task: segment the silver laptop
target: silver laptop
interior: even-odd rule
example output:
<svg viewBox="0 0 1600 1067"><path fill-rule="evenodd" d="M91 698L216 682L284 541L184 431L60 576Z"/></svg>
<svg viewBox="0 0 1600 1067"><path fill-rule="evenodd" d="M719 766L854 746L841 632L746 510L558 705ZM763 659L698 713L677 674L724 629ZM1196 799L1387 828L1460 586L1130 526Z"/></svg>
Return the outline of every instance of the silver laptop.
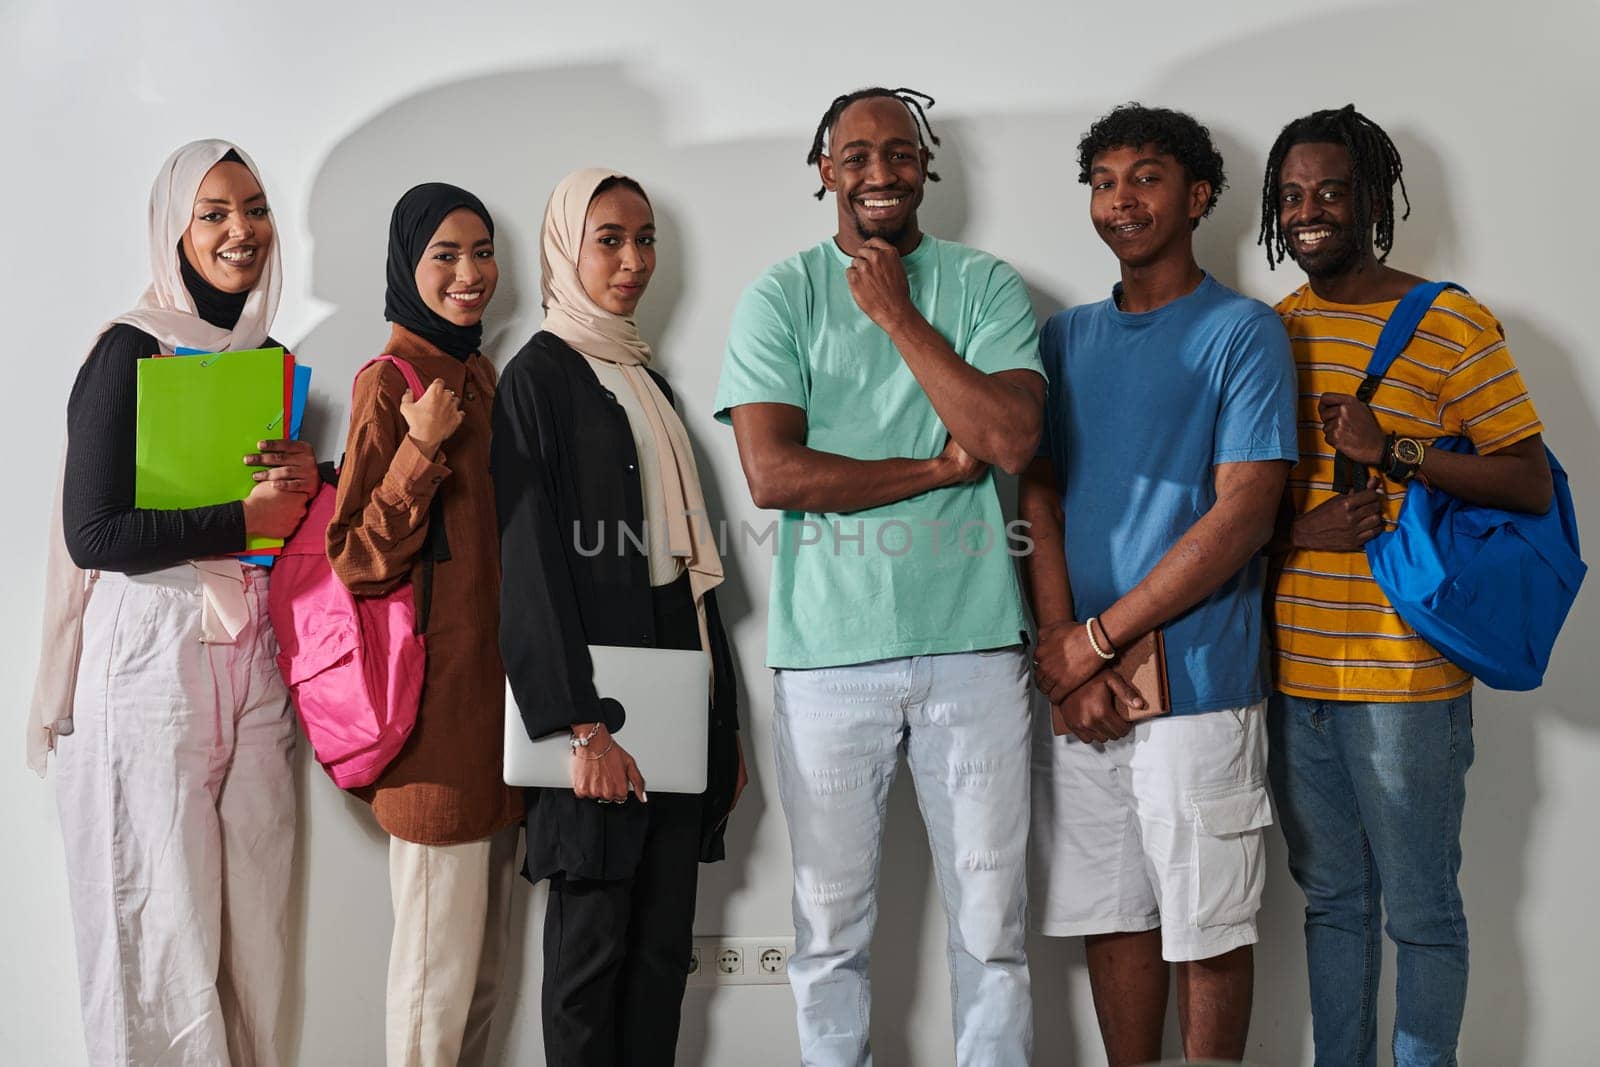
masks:
<svg viewBox="0 0 1600 1067"><path fill-rule="evenodd" d="M589 646L598 696L616 699L624 709L625 721L613 737L636 761L648 792L699 794L706 789L709 716L710 658L704 651L612 646ZM531 741L508 682L504 742L504 780L508 785L571 788L573 758L567 730Z"/></svg>

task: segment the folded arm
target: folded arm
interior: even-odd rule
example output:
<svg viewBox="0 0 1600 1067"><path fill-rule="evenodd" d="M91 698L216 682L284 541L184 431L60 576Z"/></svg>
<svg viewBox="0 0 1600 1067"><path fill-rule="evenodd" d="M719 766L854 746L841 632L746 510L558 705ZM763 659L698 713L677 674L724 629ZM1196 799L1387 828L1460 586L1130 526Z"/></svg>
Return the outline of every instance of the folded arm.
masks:
<svg viewBox="0 0 1600 1067"><path fill-rule="evenodd" d="M926 459L895 458L876 460L860 460L807 447L807 416L802 408L780 403L750 403L730 409L740 460L754 501L759 508L814 513L847 513L892 503L939 488L974 480L987 468L952 442L939 456Z"/></svg>

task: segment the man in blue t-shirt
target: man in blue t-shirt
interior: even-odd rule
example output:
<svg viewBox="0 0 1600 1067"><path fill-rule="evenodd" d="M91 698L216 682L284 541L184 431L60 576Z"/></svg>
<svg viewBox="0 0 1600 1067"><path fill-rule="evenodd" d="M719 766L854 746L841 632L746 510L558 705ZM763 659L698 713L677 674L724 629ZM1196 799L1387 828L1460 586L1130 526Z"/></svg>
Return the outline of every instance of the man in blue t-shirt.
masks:
<svg viewBox="0 0 1600 1067"><path fill-rule="evenodd" d="M1204 127L1180 112L1127 105L1096 121L1079 144L1080 181L1091 186L1091 222L1121 263L1121 281L1107 300L1066 310L1051 319L1040 338L1048 385L1043 447L1023 478L1019 507L1036 543L1025 565L1039 637L1035 673L1064 735L1056 737L1042 716L1036 728L1030 878L1033 921L1048 936L1084 936L1093 996L1111 1065L1160 1060L1171 961L1177 965L1181 1030L1187 1057L1237 1060L1244 1054L1251 1002L1256 913L1263 884L1263 830L1271 821L1265 781L1263 558L1296 444L1294 367L1283 327L1271 308L1224 287L1195 263L1191 235L1225 186L1221 160ZM1160 630L1169 691L1163 716L1156 691L1138 692L1118 671L1122 651L1135 660Z"/></svg>

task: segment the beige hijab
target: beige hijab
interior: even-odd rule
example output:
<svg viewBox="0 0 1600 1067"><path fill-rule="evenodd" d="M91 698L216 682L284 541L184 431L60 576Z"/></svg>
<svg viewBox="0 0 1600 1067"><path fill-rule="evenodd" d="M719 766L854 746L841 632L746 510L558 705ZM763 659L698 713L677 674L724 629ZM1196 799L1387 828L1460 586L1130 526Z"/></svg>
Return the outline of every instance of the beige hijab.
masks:
<svg viewBox="0 0 1600 1067"><path fill-rule="evenodd" d="M632 317L617 316L596 304L582 287L578 269L588 209L597 187L607 179L626 176L606 168L588 168L571 173L557 185L548 203L541 232L542 300L545 312L542 328L556 335L581 354L617 365L635 394L648 419L655 441L668 520L669 552L686 559L701 629L702 647L710 649L703 595L723 581L723 570L708 517L695 458L682 420L646 370L651 354Z"/></svg>
<svg viewBox="0 0 1600 1067"><path fill-rule="evenodd" d="M279 302L281 290L281 263L277 239L272 244L261 280L249 296L233 330L224 330L201 319L180 274L178 244L189 225L198 188L207 174L229 151L235 152L260 183L260 173L247 154L229 142L207 138L180 147L164 163L151 190L149 222L151 282L133 309L103 325L96 336L118 322L131 325L155 337L168 353L182 346L210 351L245 350L259 347L267 336ZM47 560L41 654L27 725L27 758L29 766L43 776L57 736L71 734L73 698L82 645L83 615L94 574L77 569L66 549L62 524L62 480L57 480ZM207 597L207 611L220 613L219 626L236 633L239 621L224 597ZM202 585L216 578L225 582L229 568L225 562L212 574L202 574Z"/></svg>

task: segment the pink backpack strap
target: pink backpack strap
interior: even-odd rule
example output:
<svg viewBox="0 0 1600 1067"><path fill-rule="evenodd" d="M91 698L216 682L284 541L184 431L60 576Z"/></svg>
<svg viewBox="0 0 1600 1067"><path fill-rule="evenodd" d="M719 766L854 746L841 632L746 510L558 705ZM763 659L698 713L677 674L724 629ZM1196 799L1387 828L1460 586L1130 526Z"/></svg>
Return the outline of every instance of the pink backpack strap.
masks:
<svg viewBox="0 0 1600 1067"><path fill-rule="evenodd" d="M414 400L419 400L426 389L415 369L409 362L395 355L386 353L369 361L360 368L355 377L355 381L369 368L375 364L385 362L392 364L403 376ZM352 395L355 390L352 384Z"/></svg>

